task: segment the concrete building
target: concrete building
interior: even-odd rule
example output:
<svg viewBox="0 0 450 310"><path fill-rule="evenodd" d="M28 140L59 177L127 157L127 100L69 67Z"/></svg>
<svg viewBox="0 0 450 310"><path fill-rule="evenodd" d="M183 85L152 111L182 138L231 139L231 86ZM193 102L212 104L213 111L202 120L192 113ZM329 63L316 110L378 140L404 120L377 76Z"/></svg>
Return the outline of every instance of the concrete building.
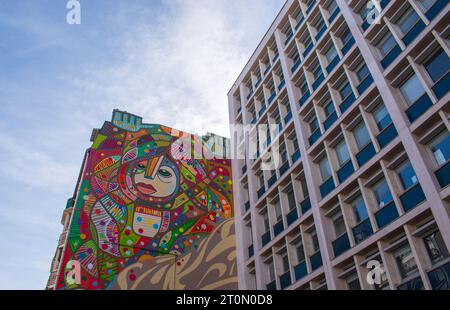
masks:
<svg viewBox="0 0 450 310"><path fill-rule="evenodd" d="M450 6L446 0L383 0L374 6L364 0L288 0L269 29L228 94L231 124L248 125L274 124L278 127L263 141L255 159L247 146L258 139L255 127L235 142L234 147L246 153L246 159L233 161L234 190L239 288L244 289L288 289L297 290L342 289L450 289L450 186L449 60ZM282 165L273 172L260 169L265 154L271 154L274 140L278 142Z"/></svg>
<svg viewBox="0 0 450 310"><path fill-rule="evenodd" d="M140 289L237 289L236 249L234 231L231 160L220 156L229 150L227 139L211 134L202 137L185 133L162 125L144 123L141 117L125 112L115 110L111 121L106 121L101 128L93 130L90 148L86 151L73 197L69 199L61 222L64 226L52 264L47 289L112 289L117 290Z"/></svg>

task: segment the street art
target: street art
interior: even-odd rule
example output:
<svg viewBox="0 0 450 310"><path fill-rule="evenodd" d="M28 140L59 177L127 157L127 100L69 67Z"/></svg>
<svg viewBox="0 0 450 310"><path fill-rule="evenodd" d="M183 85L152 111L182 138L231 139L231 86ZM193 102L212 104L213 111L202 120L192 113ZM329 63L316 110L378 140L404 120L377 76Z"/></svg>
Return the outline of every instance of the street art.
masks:
<svg viewBox="0 0 450 310"><path fill-rule="evenodd" d="M93 143L88 152L79 184L70 227L56 289L237 289L237 284L233 216L232 181L230 160L224 159L201 159L175 156L174 152L184 152L183 148L174 144L184 133L159 125L142 124L141 118L115 110L112 122L106 122L93 138ZM197 136L192 136L192 143L202 144ZM202 147L202 152L208 152L207 147Z"/></svg>

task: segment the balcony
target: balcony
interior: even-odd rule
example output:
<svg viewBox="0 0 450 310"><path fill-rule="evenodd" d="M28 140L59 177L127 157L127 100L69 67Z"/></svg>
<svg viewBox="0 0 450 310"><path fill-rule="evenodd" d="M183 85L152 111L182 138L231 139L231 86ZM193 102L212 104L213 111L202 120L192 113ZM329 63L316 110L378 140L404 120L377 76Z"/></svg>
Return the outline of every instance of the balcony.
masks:
<svg viewBox="0 0 450 310"><path fill-rule="evenodd" d="M302 215L306 214L311 208L311 202L309 197L305 199L300 205L302 213Z"/></svg>
<svg viewBox="0 0 450 310"><path fill-rule="evenodd" d="M371 159L376 155L376 151L372 143L370 143L360 151L356 156L358 163L359 167L361 167L363 166Z"/></svg>
<svg viewBox="0 0 450 310"><path fill-rule="evenodd" d="M427 94L425 94L420 98L411 106L406 110L406 113L411 123L413 123L422 115L428 110L432 107L433 104L431 100Z"/></svg>
<svg viewBox="0 0 450 310"><path fill-rule="evenodd" d="M302 107L306 102L309 98L310 96L310 92L308 89L307 92L300 98L299 103L300 107Z"/></svg>
<svg viewBox="0 0 450 310"><path fill-rule="evenodd" d="M448 0L438 0L425 14L427 18L431 21L445 8L448 3Z"/></svg>
<svg viewBox="0 0 450 310"><path fill-rule="evenodd" d="M325 24L323 24L319 31L317 33L315 37L316 42L320 40L320 39L323 35L327 29L327 28Z"/></svg>
<svg viewBox="0 0 450 310"><path fill-rule="evenodd" d="M277 179L277 177L275 173L268 181L268 187L270 188L276 183Z"/></svg>
<svg viewBox="0 0 450 310"><path fill-rule="evenodd" d="M394 202L391 202L376 213L375 215L379 228L381 229L385 227L391 223L399 217L399 215L396 206Z"/></svg>
<svg viewBox="0 0 450 310"><path fill-rule="evenodd" d="M345 234L338 238L334 241L332 243L334 254L336 258L345 252L351 248L349 240L347 233L345 233Z"/></svg>
<svg viewBox="0 0 450 310"><path fill-rule="evenodd" d="M265 193L265 187L264 184L257 192L257 196L259 200Z"/></svg>
<svg viewBox="0 0 450 310"><path fill-rule="evenodd" d="M331 24L338 15L340 13L340 9L338 8L336 8L331 14L328 20L330 24Z"/></svg>
<svg viewBox="0 0 450 310"><path fill-rule="evenodd" d="M360 243L368 238L373 235L373 230L369 218L367 218L367 219L363 221L356 226L352 229L353 234L356 244Z"/></svg>
<svg viewBox="0 0 450 310"><path fill-rule="evenodd" d="M398 133L393 123L386 128L378 135L377 140L381 149L383 149L393 141L398 135Z"/></svg>
<svg viewBox="0 0 450 310"><path fill-rule="evenodd" d="M400 55L402 51L399 45L395 44L397 45L385 56L381 62L381 64L383 68L384 69L388 68L391 63Z"/></svg>
<svg viewBox="0 0 450 310"><path fill-rule="evenodd" d="M271 236L270 231L267 231L267 232L263 234L261 238L263 239L261 239L262 241L262 245L263 247L268 244L271 240Z"/></svg>
<svg viewBox="0 0 450 310"><path fill-rule="evenodd" d="M275 279L274 281L273 281L266 285L266 289L269 291L273 291L277 290L276 283Z"/></svg>
<svg viewBox="0 0 450 310"><path fill-rule="evenodd" d="M437 178L440 185L443 188L447 187L450 183L450 162L447 162L447 163L435 172L436 178Z"/></svg>
<svg viewBox="0 0 450 310"><path fill-rule="evenodd" d="M278 90L281 91L285 85L285 80L282 80L278 86Z"/></svg>
<svg viewBox="0 0 450 310"><path fill-rule="evenodd" d="M292 68L291 69L291 73L294 73L299 67L301 63L301 61L299 58L294 64Z"/></svg>
<svg viewBox="0 0 450 310"><path fill-rule="evenodd" d="M324 80L324 76L322 73L315 81L312 86L314 91L318 89L317 88L321 85Z"/></svg>
<svg viewBox="0 0 450 310"><path fill-rule="evenodd" d="M426 200L425 194L424 193L420 184L417 184L411 188L400 197L400 200L402 204L403 208L405 212L408 212L415 208Z"/></svg>
<svg viewBox="0 0 450 310"><path fill-rule="evenodd" d="M284 119L285 124L288 124L292 118L292 112L288 112Z"/></svg>
<svg viewBox="0 0 450 310"><path fill-rule="evenodd" d="M420 290L424 290L424 286L421 278L420 275L419 276L397 287L398 290L405 290L409 291Z"/></svg>
<svg viewBox="0 0 450 310"><path fill-rule="evenodd" d="M308 140L309 141L309 145L311 146L315 144L320 138L322 134L320 130L320 128L317 128L311 135Z"/></svg>
<svg viewBox="0 0 450 310"><path fill-rule="evenodd" d="M244 206L245 210L245 212L249 211L250 209L250 201L247 201Z"/></svg>
<svg viewBox="0 0 450 310"><path fill-rule="evenodd" d="M319 251L310 257L310 261L312 270L313 271L321 267L323 263L322 261L321 252Z"/></svg>
<svg viewBox="0 0 450 310"><path fill-rule="evenodd" d="M341 113L345 113L345 111L347 111L355 101L356 99L355 95L353 93L345 99L340 105L340 107Z"/></svg>
<svg viewBox="0 0 450 310"><path fill-rule="evenodd" d="M342 54L345 55L348 53L353 46L355 42L354 38L352 37L344 46L341 51L342 51Z"/></svg>
<svg viewBox="0 0 450 310"><path fill-rule="evenodd" d="M273 226L274 234L275 237L282 233L284 230L284 225L282 219L281 219Z"/></svg>
<svg viewBox="0 0 450 310"><path fill-rule="evenodd" d="M303 58L306 58L311 51L313 47L313 43L311 42L305 49L302 55L303 55Z"/></svg>
<svg viewBox="0 0 450 310"><path fill-rule="evenodd" d="M331 61L326 68L327 73L330 74L336 66L340 61L340 60L339 56L335 56Z"/></svg>
<svg viewBox="0 0 450 310"><path fill-rule="evenodd" d="M450 263L441 266L432 270L432 271L428 272L428 276L433 290L449 290L450 288Z"/></svg>
<svg viewBox="0 0 450 310"><path fill-rule="evenodd" d="M282 289L284 289L288 287L292 284L291 277L289 269L288 271L284 273L284 274L279 277L280 283L281 290Z"/></svg>
<svg viewBox="0 0 450 310"><path fill-rule="evenodd" d="M342 183L346 181L355 171L353 164L350 159L346 164L341 167L337 172L337 175L340 183Z"/></svg>
<svg viewBox="0 0 450 310"><path fill-rule="evenodd" d="M402 40L406 47L407 46L416 38L419 36L419 35L426 27L425 23L419 18L418 22L412 27L409 31L402 39Z"/></svg>
<svg viewBox="0 0 450 310"><path fill-rule="evenodd" d="M254 248L253 244L249 246L248 249L248 257L249 259L253 257L254 255Z"/></svg>
<svg viewBox="0 0 450 310"><path fill-rule="evenodd" d="M307 269L307 265L305 260L304 260L301 262L294 268L295 276L296 281L300 281L303 278L308 274Z"/></svg>
<svg viewBox="0 0 450 310"><path fill-rule="evenodd" d="M287 161L280 167L279 171L280 173L280 177L283 176L290 167L289 166L289 162Z"/></svg>
<svg viewBox="0 0 450 310"><path fill-rule="evenodd" d="M331 114L330 114L323 124L324 126L325 131L329 129L337 120L338 119L336 111L335 111Z"/></svg>
<svg viewBox="0 0 450 310"><path fill-rule="evenodd" d="M358 93L361 95L371 86L373 82L373 78L371 74L369 74L359 85L357 88L358 89Z"/></svg>
<svg viewBox="0 0 450 310"><path fill-rule="evenodd" d="M441 99L448 93L450 85L450 74L448 71L447 74L435 84L432 88L432 89L434 93L438 99L439 100Z"/></svg>
<svg viewBox="0 0 450 310"><path fill-rule="evenodd" d="M292 156L292 162L294 163L298 161L300 159L301 155L300 151L298 150L296 150Z"/></svg>
<svg viewBox="0 0 450 310"><path fill-rule="evenodd" d="M335 185L334 181L332 177L331 176L328 180L323 183L320 187L320 191L322 199L326 197L329 194L335 189Z"/></svg>
<svg viewBox="0 0 450 310"><path fill-rule="evenodd" d="M286 217L287 222L288 226L289 226L296 221L299 217L297 208L295 208L291 210Z"/></svg>

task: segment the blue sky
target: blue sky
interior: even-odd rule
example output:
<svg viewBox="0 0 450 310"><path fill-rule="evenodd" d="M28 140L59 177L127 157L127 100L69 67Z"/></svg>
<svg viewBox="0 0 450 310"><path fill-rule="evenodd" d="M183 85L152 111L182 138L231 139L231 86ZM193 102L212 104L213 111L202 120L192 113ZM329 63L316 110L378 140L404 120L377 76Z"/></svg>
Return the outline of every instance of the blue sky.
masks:
<svg viewBox="0 0 450 310"><path fill-rule="evenodd" d="M101 126L104 120L109 120L113 109L118 108L143 116L145 122L163 124L191 132L203 133L207 131L228 135L227 93L246 62L283 4L283 0L82 0L82 25L70 25L66 23L66 0L0 0L0 240L3 247L0 253L0 289L41 289L45 287L51 263L62 228L59 222L67 199L72 195L84 152L88 146L92 128Z"/></svg>

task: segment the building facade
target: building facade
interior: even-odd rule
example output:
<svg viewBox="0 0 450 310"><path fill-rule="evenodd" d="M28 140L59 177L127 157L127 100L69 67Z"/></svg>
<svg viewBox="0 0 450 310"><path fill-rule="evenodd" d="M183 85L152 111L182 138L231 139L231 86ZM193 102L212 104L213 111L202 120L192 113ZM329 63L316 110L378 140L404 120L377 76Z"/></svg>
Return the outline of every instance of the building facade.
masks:
<svg viewBox="0 0 450 310"><path fill-rule="evenodd" d="M238 135L233 147L246 155L246 159L233 161L234 190L239 288L268 290L371 289L450 289L450 188L449 57L450 6L446 0L288 0L264 37L228 94L231 124L251 126L244 136ZM261 170L264 157L276 152L281 156L281 165L275 170ZM265 137L257 131L257 125L276 125ZM246 147L255 141L260 147L255 154Z"/></svg>
<svg viewBox="0 0 450 310"><path fill-rule="evenodd" d="M92 145L86 152L73 198L69 199L62 218L63 230L52 265L47 289L112 289L117 290L140 289L237 289L237 275L231 166L230 160L220 156L228 142L209 133L205 139L160 125L144 124L141 117L115 110L111 122L105 122L102 128L94 130L91 139Z"/></svg>

